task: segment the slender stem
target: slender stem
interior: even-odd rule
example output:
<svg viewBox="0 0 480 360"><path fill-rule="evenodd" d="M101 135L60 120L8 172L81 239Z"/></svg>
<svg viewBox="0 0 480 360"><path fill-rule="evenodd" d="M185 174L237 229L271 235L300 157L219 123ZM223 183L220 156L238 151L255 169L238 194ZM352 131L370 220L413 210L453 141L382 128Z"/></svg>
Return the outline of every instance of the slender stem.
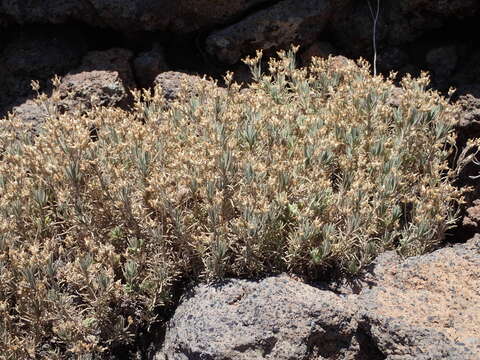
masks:
<svg viewBox="0 0 480 360"><path fill-rule="evenodd" d="M373 46L374 58L373 62L374 70L374 76L376 76L377 72L377 58L376 37L376 31L378 22L380 7L380 0L377 0L377 5L375 13L370 2L370 0L367 1L369 8L370 12L372 16L373 22Z"/></svg>

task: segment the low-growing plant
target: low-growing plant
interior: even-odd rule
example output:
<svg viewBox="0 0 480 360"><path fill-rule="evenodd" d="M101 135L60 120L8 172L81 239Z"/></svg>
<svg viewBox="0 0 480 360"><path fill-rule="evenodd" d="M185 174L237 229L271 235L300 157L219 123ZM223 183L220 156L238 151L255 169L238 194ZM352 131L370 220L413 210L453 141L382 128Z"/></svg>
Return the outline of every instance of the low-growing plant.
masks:
<svg viewBox="0 0 480 360"><path fill-rule="evenodd" d="M458 110L436 92L427 89L428 79L424 73L419 79L403 78L401 94L394 91L393 77L371 76L366 62L314 59L309 69L295 69L294 50L269 61L268 75L261 71L261 53L246 60L256 80L246 90L232 82L232 74L225 75L226 88L220 88L212 81L201 81L193 93L185 88L177 100L167 103L160 90L135 92L135 105L130 111L104 107L62 114L50 105L60 100L55 93L50 101L42 94L36 101L49 105L50 115L36 132L13 116L0 122L0 353L7 359L100 356L111 348L131 343L137 331L153 324L161 308L170 305L172 286L182 279L213 279L231 276L247 277L288 271L311 279L332 269L355 273L382 251L393 249L406 256L422 254L434 248L457 219L454 204L462 201L462 191L451 185L460 165L449 169L446 161L454 147L452 127ZM459 164L472 158L465 151Z"/></svg>

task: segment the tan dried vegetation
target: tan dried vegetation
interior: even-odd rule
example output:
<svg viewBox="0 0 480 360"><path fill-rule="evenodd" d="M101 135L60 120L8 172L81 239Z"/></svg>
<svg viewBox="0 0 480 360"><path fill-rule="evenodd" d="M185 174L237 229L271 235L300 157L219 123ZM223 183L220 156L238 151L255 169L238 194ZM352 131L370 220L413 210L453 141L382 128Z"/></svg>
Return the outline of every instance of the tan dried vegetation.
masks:
<svg viewBox="0 0 480 360"><path fill-rule="evenodd" d="M269 61L268 75L261 73L260 56L247 60L256 81L246 90L231 81L232 74L226 76L227 88L219 88L211 81L199 82L195 95L187 88L176 101L167 104L158 88L153 92L135 93L135 106L129 111L104 107L62 114L42 95L36 100L48 107L49 115L34 137L29 126L12 116L0 122L0 352L5 359L42 358L95 358L115 347L133 342L135 333L155 322L157 313L170 303L172 286L183 279L213 279L231 276L251 276L288 271L311 279L333 269L354 273L381 252L392 248L407 256L425 253L435 247L455 220L454 204L461 201L462 192L451 185L461 165L471 158L468 151L459 154L456 168L448 169L446 159L455 148L452 129L457 110L435 91L427 90L428 78L405 78L394 103L392 78L371 77L367 64L315 59L309 69L295 69L293 50Z"/></svg>

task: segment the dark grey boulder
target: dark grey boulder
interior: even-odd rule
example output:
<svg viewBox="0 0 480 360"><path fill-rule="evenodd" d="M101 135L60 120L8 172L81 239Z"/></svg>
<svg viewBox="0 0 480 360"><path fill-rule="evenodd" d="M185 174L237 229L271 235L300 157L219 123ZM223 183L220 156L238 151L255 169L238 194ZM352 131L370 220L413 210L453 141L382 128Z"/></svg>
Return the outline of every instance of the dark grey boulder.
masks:
<svg viewBox="0 0 480 360"><path fill-rule="evenodd" d="M285 48L293 44L307 45L315 41L317 37L324 29L332 14L332 7L329 0L306 0L302 1L292 0L284 0L263 10L258 11L235 24L215 32L208 36L206 43L207 52L221 61L228 64L233 64L240 60L244 55L250 54L259 49L268 50L274 48Z"/></svg>
<svg viewBox="0 0 480 360"><path fill-rule="evenodd" d="M459 121L459 127L464 128L470 128L474 126L478 126L478 130L474 135L480 135L480 98L468 94L458 97L457 104L461 106L462 112ZM469 131L472 133L474 131Z"/></svg>
<svg viewBox="0 0 480 360"><path fill-rule="evenodd" d="M110 49L99 51L90 51L82 58L81 66L71 71L72 73L87 72L96 70L100 71L115 72L123 82L125 86L130 88L135 87L135 82L133 72L130 64L133 57L132 51L122 48L110 48Z"/></svg>
<svg viewBox="0 0 480 360"><path fill-rule="evenodd" d="M187 89L189 95L197 95L194 91L195 88L199 83L208 81L198 75L193 74L185 72L173 71L167 71L161 73L157 75L154 81L154 86L159 87L163 92L165 99L170 101L178 98L182 89Z"/></svg>
<svg viewBox="0 0 480 360"><path fill-rule="evenodd" d="M359 347L354 336L355 332L354 309L340 297L330 292L319 290L285 276L278 276L256 282L240 280L233 280L221 286L210 286L202 285L196 288L193 297L185 299L177 309L173 318L169 324L163 349L157 354L156 359L180 360L195 359L242 359L246 360L265 359L279 359L347 358L352 349Z"/></svg>
<svg viewBox="0 0 480 360"><path fill-rule="evenodd" d="M135 77L138 85L140 87L146 88L151 87L157 75L170 69L165 58L164 52L161 46L156 43L151 50L140 53L133 61L133 65Z"/></svg>
<svg viewBox="0 0 480 360"><path fill-rule="evenodd" d="M474 163L469 163L462 171L459 175L458 184L464 187L471 187L472 191L467 192L465 196L466 202L463 207L465 210L462 214L462 233L480 233L480 188L478 185L479 178L476 177L480 174L480 166ZM456 129L457 135L457 146L460 150L465 147L467 141L480 137L480 84L467 90L475 94L475 87L478 92L477 97L471 94L463 95L459 96L456 103L461 109ZM462 89L459 89L460 94L463 93Z"/></svg>
<svg viewBox="0 0 480 360"><path fill-rule="evenodd" d="M201 0L115 0L59 0L0 0L0 18L5 17L17 24L60 24L75 21L94 26L113 29L127 33L133 31L171 31L175 33L187 33L227 23L255 6L268 0L237 0L223 1Z"/></svg>
<svg viewBox="0 0 480 360"><path fill-rule="evenodd" d="M129 90L135 87L135 83L133 73L130 64L133 54L131 51L120 48L113 48L107 50L90 52L85 55L80 66L67 74L62 80L58 90L62 99L60 106L62 111L78 110L82 111L95 106L113 106L126 107L132 99Z"/></svg>
<svg viewBox="0 0 480 360"><path fill-rule="evenodd" d="M220 285L200 285L182 301L168 325L163 347L156 355L155 360L177 360L278 359L409 360L458 360L474 360L480 358L480 234L466 243L441 249L429 254L403 260L392 251L380 255L372 266L355 282L336 286L335 291L321 290L284 275L258 281L232 280Z"/></svg>
<svg viewBox="0 0 480 360"><path fill-rule="evenodd" d="M16 117L37 127L46 119L48 113L45 109L45 105L53 112L63 113L76 111L81 113L95 106L111 106L126 107L131 99L129 91L135 85L129 62L133 55L129 50L117 48L107 50L90 52L85 55L80 66L70 72L62 78L54 96L47 97L46 104L42 105L32 100L28 100L12 109Z"/></svg>
<svg viewBox="0 0 480 360"><path fill-rule="evenodd" d="M65 29L57 32L52 29L41 27L35 30L29 29L22 29L10 32L0 48L0 82L1 86L0 97L0 118L4 110L9 110L8 106L19 105L27 96L32 95L31 80L39 80L43 90L49 84L49 80L55 75L63 75L69 70L78 66L87 50L85 38L77 32Z"/></svg>

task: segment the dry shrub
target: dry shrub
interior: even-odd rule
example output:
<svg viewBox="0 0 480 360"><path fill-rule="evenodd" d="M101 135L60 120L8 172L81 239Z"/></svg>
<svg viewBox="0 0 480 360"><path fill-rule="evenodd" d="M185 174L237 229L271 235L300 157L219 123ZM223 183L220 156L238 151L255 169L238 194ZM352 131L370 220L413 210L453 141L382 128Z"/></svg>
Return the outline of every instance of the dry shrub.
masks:
<svg viewBox="0 0 480 360"><path fill-rule="evenodd" d="M227 276L250 276L287 271L312 278L334 268L354 273L384 250L395 249L406 256L423 254L439 244L445 232L456 220L452 204L461 202L462 192L451 185L459 168L448 169L446 162L454 143L453 126L457 110L435 91L427 90L428 78L404 78L401 92L395 91L392 78L372 77L366 63L315 59L309 69L295 69L293 51L270 60L268 76L260 71L260 56L248 60L256 81L246 90L231 82L232 74L226 74L227 89L220 89L211 81L200 82L193 93L187 88L174 103L166 103L160 91L135 93L136 103L131 111L103 107L61 115L44 95L37 98L51 113L35 137L28 125L12 117L1 122L0 209L0 353L11 359L99 355L112 347L131 343L137 330L154 323L158 309L169 304L172 284L184 278L219 278ZM465 152L460 155L459 165L472 157Z"/></svg>

